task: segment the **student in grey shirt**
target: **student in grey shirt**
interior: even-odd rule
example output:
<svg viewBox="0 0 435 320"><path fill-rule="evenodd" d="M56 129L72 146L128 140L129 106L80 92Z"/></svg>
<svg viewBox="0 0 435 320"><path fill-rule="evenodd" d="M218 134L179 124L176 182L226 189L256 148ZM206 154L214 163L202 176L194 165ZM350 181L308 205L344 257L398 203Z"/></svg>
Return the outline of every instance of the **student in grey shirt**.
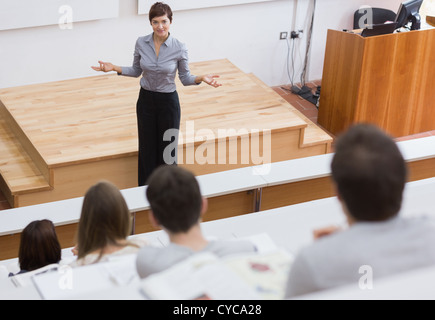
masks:
<svg viewBox="0 0 435 320"><path fill-rule="evenodd" d="M250 241L233 241L229 240L207 241L202 233L200 225L201 218L207 209L207 201L201 195L198 183L194 175L190 172L180 167L163 165L155 170L150 177L146 193L151 209L149 216L152 224L166 231L171 242L166 248L158 248L150 246L145 246L139 251L136 264L138 274L143 278L157 272L162 271L196 253L206 251L211 252L221 257L234 254L256 252L255 246Z"/></svg>
<svg viewBox="0 0 435 320"><path fill-rule="evenodd" d="M407 176L406 164L396 144L392 138L373 125L360 124L352 127L336 141L336 149L331 166L332 178L349 225L347 229L322 236L297 254L291 268L287 284L285 297L288 298L345 285L353 285L357 288L366 289L376 285L376 280L383 277L435 264L435 221L425 216L409 218L399 216L402 200L402 196Z"/></svg>
<svg viewBox="0 0 435 320"><path fill-rule="evenodd" d="M142 75L140 82L141 87L137 104L137 115L139 146L138 171L138 186L145 185L147 179L154 169L163 164L173 164L177 162L178 131L180 127L181 110L178 94L176 90L175 79L177 71L182 84L186 86L195 85L204 82L214 87L221 86L216 80L218 75L211 74L199 76L191 75L188 63L188 56L186 46L173 37L169 32L172 21L172 9L166 4L157 1L151 8L149 14L149 19L154 32L144 37L139 37L135 46L133 65L129 67L120 67L108 62L99 61L99 67L91 67L95 70L105 72L116 71L119 75L135 77ZM169 139L163 139L166 132L170 133ZM165 156L164 152L166 148L170 149Z"/></svg>

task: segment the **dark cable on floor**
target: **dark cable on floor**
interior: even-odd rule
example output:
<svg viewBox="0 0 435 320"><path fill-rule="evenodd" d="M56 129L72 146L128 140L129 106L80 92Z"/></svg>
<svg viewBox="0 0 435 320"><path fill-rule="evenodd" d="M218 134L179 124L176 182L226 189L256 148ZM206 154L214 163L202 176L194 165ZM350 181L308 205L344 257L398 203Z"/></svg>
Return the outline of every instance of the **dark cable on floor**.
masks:
<svg viewBox="0 0 435 320"><path fill-rule="evenodd" d="M314 104L318 109L318 105L320 94L320 86L318 86L315 94L313 94L312 89L306 86L306 79L308 67L308 63L311 46L312 37L314 24L314 20L316 7L316 0L313 0L313 4L312 15L310 24L310 28L308 34L306 51L303 70L301 74L301 87L297 93L299 95L306 100Z"/></svg>

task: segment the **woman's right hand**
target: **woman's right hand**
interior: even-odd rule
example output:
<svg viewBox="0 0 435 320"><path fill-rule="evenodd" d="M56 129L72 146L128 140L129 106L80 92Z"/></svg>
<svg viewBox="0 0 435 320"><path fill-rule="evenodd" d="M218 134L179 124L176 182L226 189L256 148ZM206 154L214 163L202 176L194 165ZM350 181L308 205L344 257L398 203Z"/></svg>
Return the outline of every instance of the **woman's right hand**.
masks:
<svg viewBox="0 0 435 320"><path fill-rule="evenodd" d="M97 71L108 72L113 71L117 71L115 66L112 63L108 62L98 61L99 65L98 67L94 66L90 67L94 70Z"/></svg>

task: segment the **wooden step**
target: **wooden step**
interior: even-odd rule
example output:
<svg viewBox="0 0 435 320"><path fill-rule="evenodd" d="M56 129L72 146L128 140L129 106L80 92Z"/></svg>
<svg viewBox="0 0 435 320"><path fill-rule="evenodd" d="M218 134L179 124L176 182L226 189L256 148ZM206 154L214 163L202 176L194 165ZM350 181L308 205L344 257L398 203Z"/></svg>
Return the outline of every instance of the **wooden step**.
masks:
<svg viewBox="0 0 435 320"><path fill-rule="evenodd" d="M5 119L1 116L0 121L0 187L12 208L17 206L17 197L25 193L37 192L50 190L51 188L44 176L39 170L25 150L10 128Z"/></svg>
<svg viewBox="0 0 435 320"><path fill-rule="evenodd" d="M275 95L277 100L280 101L281 105L286 107L290 109L298 118L304 121L308 125L304 131L300 146L301 148L313 146L321 144L325 144L327 149L326 153L331 153L331 146L333 141L333 137L319 126L313 122L296 108L284 99L277 93L271 88L265 84L259 79L252 74L250 74L252 80L259 84L265 91L269 92L271 96Z"/></svg>

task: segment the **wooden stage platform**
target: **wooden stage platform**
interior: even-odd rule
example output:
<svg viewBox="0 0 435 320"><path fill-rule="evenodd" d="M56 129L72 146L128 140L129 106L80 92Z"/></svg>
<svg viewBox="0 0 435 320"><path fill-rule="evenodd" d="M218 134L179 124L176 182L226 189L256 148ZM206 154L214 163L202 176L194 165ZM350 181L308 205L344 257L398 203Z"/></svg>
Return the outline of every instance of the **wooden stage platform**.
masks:
<svg viewBox="0 0 435 320"><path fill-rule="evenodd" d="M91 77L10 88L0 90L0 187L13 208L82 196L91 185L102 179L110 180L121 189L135 187L137 183L137 147L136 102L139 91L139 78L120 77L111 73ZM271 154L269 161L273 162L322 154L331 152L332 137L309 120L253 75L244 73L227 60L218 60L190 64L193 74L218 73L223 86L217 89L205 85L185 87L177 83L182 109L180 134L183 138L178 147L181 165L199 175L258 164L250 156L247 162L242 146L245 138L253 145L254 132L270 132L270 144L260 145L260 154ZM233 162L230 145L232 140L237 141L237 161ZM222 141L226 141L226 152L221 149Z"/></svg>

